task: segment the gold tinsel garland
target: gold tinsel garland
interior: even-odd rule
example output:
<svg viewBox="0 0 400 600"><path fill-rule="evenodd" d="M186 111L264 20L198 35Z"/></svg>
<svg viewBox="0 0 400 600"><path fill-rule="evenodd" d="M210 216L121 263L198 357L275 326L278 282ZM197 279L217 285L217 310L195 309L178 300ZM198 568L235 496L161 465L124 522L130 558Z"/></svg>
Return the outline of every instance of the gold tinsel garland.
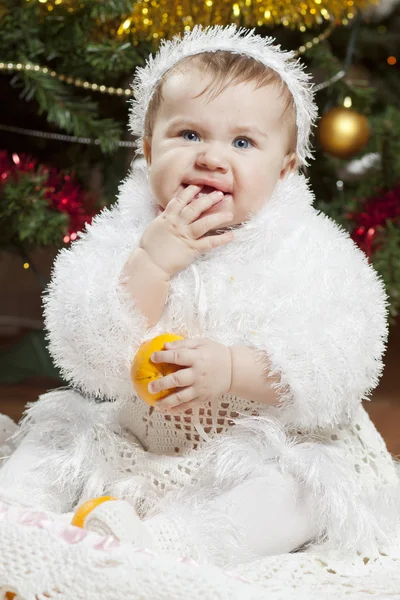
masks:
<svg viewBox="0 0 400 600"><path fill-rule="evenodd" d="M191 30L194 25L222 25L232 23L245 27L277 26L282 25L286 27L296 28L303 32L307 29L318 26L324 22L332 20L339 21L346 25L355 15L357 9L372 4L371 0L240 0L236 1L226 0L201 0L197 2L189 0L139 0L135 5L131 14L121 25L118 31L119 36L129 31L135 36L149 40L154 39L169 38L174 34L185 29Z"/></svg>
<svg viewBox="0 0 400 600"><path fill-rule="evenodd" d="M303 32L307 29L319 26L325 21L334 21L346 25L355 15L357 11L377 2L376 0L234 0L140 0L132 3L132 11L116 29L112 29L111 34L122 36L130 35L136 42L143 40L152 41L170 37L185 30L189 30L195 25L221 25L233 23L243 27L282 26L296 28ZM27 0L27 2L40 2L44 9L50 11L56 10L60 6L66 6L69 11L80 10L80 0Z"/></svg>

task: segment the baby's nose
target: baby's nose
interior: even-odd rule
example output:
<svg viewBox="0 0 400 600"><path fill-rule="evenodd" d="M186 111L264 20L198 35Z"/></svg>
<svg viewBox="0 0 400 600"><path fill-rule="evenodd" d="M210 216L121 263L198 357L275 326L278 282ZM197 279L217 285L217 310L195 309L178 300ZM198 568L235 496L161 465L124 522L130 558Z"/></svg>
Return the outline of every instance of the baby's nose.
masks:
<svg viewBox="0 0 400 600"><path fill-rule="evenodd" d="M211 170L216 171L227 172L229 168L229 164L226 158L221 151L214 148L209 148L211 149L204 150L197 155L196 162L197 166Z"/></svg>

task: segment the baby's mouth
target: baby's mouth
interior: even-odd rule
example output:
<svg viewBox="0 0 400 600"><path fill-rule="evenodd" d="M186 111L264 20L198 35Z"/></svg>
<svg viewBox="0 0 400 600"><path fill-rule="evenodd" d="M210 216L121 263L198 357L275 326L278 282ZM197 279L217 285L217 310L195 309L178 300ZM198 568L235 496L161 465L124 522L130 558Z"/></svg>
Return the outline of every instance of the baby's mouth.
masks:
<svg viewBox="0 0 400 600"><path fill-rule="evenodd" d="M232 195L228 192L226 192L215 187L207 185L202 185L201 189L196 196L205 195L211 194L212 193L216 191L221 191L223 192L225 196ZM182 185L185 190L190 184L184 183Z"/></svg>
<svg viewBox="0 0 400 600"><path fill-rule="evenodd" d="M204 195L209 194L215 191L220 191L216 188L211 186L205 185L204 185L201 190L200 189L199 195Z"/></svg>

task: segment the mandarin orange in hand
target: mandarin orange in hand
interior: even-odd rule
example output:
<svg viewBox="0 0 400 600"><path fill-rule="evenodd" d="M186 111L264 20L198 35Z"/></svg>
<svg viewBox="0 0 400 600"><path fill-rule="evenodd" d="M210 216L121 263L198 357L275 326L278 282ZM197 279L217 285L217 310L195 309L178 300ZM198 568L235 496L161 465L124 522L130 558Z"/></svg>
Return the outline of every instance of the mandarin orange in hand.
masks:
<svg viewBox="0 0 400 600"><path fill-rule="evenodd" d="M71 524L78 527L84 528L84 523L86 518L91 511L98 506L104 502L109 501L116 500L117 498L110 496L103 496L88 500L78 507L72 519Z"/></svg>
<svg viewBox="0 0 400 600"><path fill-rule="evenodd" d="M143 343L138 350L132 363L131 370L131 378L136 391L140 398L153 407L155 402L174 392L176 388L172 388L168 390L163 390L152 395L148 390L149 383L176 371L183 367L174 364L164 363L152 363L151 356L153 353L164 349L164 344L170 342L177 340L184 340L182 336L171 333L164 333Z"/></svg>

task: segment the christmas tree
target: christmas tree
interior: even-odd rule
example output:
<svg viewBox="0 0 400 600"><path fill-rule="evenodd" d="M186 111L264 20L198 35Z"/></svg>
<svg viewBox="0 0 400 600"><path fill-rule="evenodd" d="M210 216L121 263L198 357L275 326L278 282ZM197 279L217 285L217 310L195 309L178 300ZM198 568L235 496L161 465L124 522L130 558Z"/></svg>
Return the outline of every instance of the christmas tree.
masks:
<svg viewBox="0 0 400 600"><path fill-rule="evenodd" d="M134 72L158 46L161 40L199 24L206 25L235 23L276 39L286 49L294 50L312 73L321 117L315 132L315 159L307 172L316 196L315 206L346 228L384 279L389 296L392 322L397 314L400 301L400 7L398 0L383 0L379 6L367 0L313 0L277 2L270 0L244 0L229 3L218 0L205 0L199 3L170 0L111 0L105 3L90 0L0 0L0 81L2 100L0 159L0 243L3 250L18 251L27 261L34 247L66 247L101 208L114 203L119 182L124 177L135 154L134 141L127 128L129 105L133 93L130 87Z"/></svg>

